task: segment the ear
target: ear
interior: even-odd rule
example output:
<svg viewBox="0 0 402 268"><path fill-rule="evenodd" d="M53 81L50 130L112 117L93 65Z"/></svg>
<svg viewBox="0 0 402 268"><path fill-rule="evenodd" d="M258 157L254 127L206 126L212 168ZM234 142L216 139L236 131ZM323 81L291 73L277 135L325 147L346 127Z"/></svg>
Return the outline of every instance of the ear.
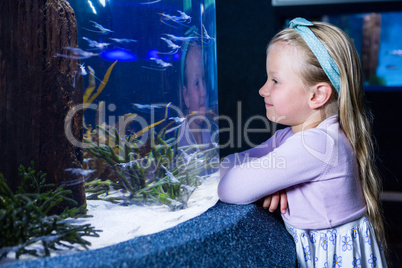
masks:
<svg viewBox="0 0 402 268"><path fill-rule="evenodd" d="M183 97L186 107L189 108L189 97L188 90L186 86L183 86L182 90L183 94Z"/></svg>
<svg viewBox="0 0 402 268"><path fill-rule="evenodd" d="M319 83L312 87L309 98L309 105L311 109L319 109L325 105L330 98L332 94L332 90L331 86L327 83L325 82L321 82L323 83Z"/></svg>

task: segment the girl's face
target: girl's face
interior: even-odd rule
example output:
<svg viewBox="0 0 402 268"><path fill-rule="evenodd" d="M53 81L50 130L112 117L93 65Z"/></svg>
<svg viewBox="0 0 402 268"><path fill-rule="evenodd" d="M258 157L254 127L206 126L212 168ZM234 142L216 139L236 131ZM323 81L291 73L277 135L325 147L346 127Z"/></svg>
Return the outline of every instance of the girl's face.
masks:
<svg viewBox="0 0 402 268"><path fill-rule="evenodd" d="M266 62L267 81L259 91L259 93L264 99L266 110L266 115L269 120L282 124L291 126L293 131L301 129L302 125L313 112L308 104L309 94L307 89L301 79L300 74L296 71L296 67L302 66L299 63L303 60L300 54L296 52L295 48L282 42L278 42L271 45L268 51Z"/></svg>
<svg viewBox="0 0 402 268"><path fill-rule="evenodd" d="M187 84L183 88L183 95L185 103L190 112L206 112L206 90L204 70L203 66L202 57L202 52L200 47L193 46L189 49L185 64L186 64L186 70Z"/></svg>

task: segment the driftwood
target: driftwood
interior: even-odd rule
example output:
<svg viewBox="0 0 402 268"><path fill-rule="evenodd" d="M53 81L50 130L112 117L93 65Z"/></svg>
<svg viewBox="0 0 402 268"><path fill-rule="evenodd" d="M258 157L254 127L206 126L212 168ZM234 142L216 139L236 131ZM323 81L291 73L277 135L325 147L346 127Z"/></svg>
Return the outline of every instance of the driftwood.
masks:
<svg viewBox="0 0 402 268"><path fill-rule="evenodd" d="M33 160L36 170L42 170L47 173L48 182L56 185L65 184L73 191L72 197L80 205L85 203L85 193L82 183L73 175L64 169L81 167L82 151L72 144L65 135L64 123L69 110L82 101L82 79L77 79L73 88L74 73L79 69L78 60L57 57L55 53L61 53L64 47L77 47L77 25L74 11L66 0L0 0L0 171L8 181L10 187L15 190L19 184L17 173L18 166L22 164L28 167ZM82 112L76 112L69 125L75 138L79 140L82 135Z"/></svg>
<svg viewBox="0 0 402 268"><path fill-rule="evenodd" d="M378 55L379 53L381 37L381 14L369 14L364 16L362 33L363 37L362 54L361 58L363 71L366 80L368 80L376 75L376 70L378 65L379 57Z"/></svg>

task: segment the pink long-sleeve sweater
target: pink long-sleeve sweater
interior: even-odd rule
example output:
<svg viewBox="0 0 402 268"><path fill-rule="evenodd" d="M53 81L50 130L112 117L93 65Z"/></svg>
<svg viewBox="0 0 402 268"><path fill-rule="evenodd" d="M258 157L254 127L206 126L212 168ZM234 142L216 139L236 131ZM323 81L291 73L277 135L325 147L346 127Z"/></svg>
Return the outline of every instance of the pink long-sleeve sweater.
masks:
<svg viewBox="0 0 402 268"><path fill-rule="evenodd" d="M288 211L281 216L289 225L302 229L314 229L331 228L357 219L364 215L367 210L362 191L357 168L356 156L348 140L340 128L336 115L326 119L315 128L310 129L293 134L290 127L276 132L271 138L257 147L241 153L228 156L221 163L221 180L218 187L218 195L223 202L237 204L246 204L254 202L281 189L286 189L288 201Z"/></svg>

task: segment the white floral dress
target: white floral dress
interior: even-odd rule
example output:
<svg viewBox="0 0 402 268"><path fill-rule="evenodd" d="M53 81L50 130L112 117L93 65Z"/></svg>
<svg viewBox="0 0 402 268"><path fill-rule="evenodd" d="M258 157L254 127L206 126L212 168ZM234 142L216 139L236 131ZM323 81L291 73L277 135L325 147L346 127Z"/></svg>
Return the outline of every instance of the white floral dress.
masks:
<svg viewBox="0 0 402 268"><path fill-rule="evenodd" d="M298 267L336 268L345 267L358 267L362 268L371 267L381 268L382 267L388 267L386 262L381 244L377 243L373 227L368 218L365 216L357 220L331 229L309 230L298 229L286 224L286 228L295 241L298 261Z"/></svg>

